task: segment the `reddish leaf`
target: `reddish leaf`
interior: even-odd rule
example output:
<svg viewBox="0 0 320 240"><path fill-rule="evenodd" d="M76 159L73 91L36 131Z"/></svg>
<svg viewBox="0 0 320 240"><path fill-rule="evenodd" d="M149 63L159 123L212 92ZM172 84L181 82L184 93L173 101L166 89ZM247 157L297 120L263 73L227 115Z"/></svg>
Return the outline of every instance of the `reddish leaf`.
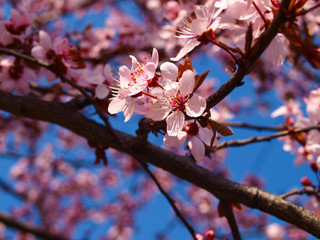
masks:
<svg viewBox="0 0 320 240"><path fill-rule="evenodd" d="M227 126L210 119L209 119L211 127L218 132L223 136L229 136L234 135L234 134L231 129Z"/></svg>

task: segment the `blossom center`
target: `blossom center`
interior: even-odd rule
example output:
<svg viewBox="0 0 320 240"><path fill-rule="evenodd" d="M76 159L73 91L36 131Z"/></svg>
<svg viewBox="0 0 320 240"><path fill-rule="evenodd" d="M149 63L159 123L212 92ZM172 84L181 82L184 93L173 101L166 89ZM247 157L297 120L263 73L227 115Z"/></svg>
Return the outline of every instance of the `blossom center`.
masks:
<svg viewBox="0 0 320 240"><path fill-rule="evenodd" d="M188 135L189 136L194 136L198 135L199 129L198 125L194 122L187 124L184 128L184 129Z"/></svg>

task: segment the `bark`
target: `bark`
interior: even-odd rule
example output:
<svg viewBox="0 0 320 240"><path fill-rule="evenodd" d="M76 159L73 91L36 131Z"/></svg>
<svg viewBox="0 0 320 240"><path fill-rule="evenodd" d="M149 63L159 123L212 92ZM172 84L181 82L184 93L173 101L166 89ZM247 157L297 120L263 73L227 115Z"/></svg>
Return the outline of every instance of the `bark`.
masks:
<svg viewBox="0 0 320 240"><path fill-rule="evenodd" d="M237 183L221 177L198 165L190 157L180 156L147 142L142 142L139 138L117 131L117 133L124 140L131 151L142 160L161 168L211 193L219 199L226 199L232 202L238 202L251 208L255 208L277 217L302 229L320 239L320 218L311 212L303 208L293 204L277 196L254 187L243 185ZM85 117L80 113L68 108L66 104L44 101L28 97L15 96L9 93L0 92L0 109L16 115L49 122L60 125L89 140L115 149L122 152L126 152L126 148L117 141L112 133L104 126L92 120Z"/></svg>

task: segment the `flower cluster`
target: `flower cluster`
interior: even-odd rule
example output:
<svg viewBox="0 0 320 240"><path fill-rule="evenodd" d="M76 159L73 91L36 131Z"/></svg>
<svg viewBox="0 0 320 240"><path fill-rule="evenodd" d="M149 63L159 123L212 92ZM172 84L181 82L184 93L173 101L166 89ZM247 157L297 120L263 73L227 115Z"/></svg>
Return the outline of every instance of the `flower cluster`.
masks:
<svg viewBox="0 0 320 240"><path fill-rule="evenodd" d="M122 111L125 116L125 121L129 120L134 112L144 115L154 121L166 120L166 134L164 138L164 143L169 147L178 147L184 144L188 139L188 147L196 160L203 160L205 153L205 145L212 146L214 135L208 120L203 124L198 123L199 117L203 116L206 109L206 102L203 97L196 95L195 90L198 87L196 77L200 77L194 72L192 68L189 69L181 65L180 70L176 65L171 62L165 62L159 66L160 72L156 71L158 64L158 51L154 48L151 56L145 58L145 62L139 62L135 57L131 56L132 62L131 70L125 66L119 67L119 83L118 87L113 87L114 96L109 105L108 110L112 115Z"/></svg>

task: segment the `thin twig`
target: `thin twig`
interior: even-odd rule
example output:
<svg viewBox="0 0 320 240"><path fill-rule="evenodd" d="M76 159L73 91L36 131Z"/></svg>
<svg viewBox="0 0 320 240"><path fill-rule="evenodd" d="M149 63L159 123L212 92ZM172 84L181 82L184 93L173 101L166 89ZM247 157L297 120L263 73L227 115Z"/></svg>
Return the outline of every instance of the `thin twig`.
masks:
<svg viewBox="0 0 320 240"><path fill-rule="evenodd" d="M302 194L313 195L319 197L320 193L318 190L314 189L315 190L303 189L301 190L295 189L291 191L283 194L279 195L280 198L285 199L291 196L298 195L304 195Z"/></svg>
<svg viewBox="0 0 320 240"><path fill-rule="evenodd" d="M51 233L44 229L41 229L22 222L16 220L16 219L2 213L0 213L0 222L12 228L14 228L24 232L30 233L34 235L39 238L47 240L66 240L69 238L62 237L62 236Z"/></svg>
<svg viewBox="0 0 320 240"><path fill-rule="evenodd" d="M255 125L247 123L235 122L219 122L219 123L232 127L236 127L243 128L252 129L260 131L265 131L263 130L270 131L279 131L283 130L283 127L281 126L267 126Z"/></svg>
<svg viewBox="0 0 320 240"><path fill-rule="evenodd" d="M224 142L215 146L212 150L216 151L223 148L248 145L248 144L266 141L269 141L276 138L289 135L301 133L306 132L308 132L315 129L320 129L320 125L316 125L318 126L314 126L306 128L294 130L290 130L282 131L278 133L267 136L259 137L253 137L248 139L242 140L237 140L226 142Z"/></svg>
<svg viewBox="0 0 320 240"><path fill-rule="evenodd" d="M27 61L31 63L37 64L39 66L43 67L47 69L53 73L60 78L62 82L68 83L69 85L73 87L79 91L83 94L83 96L90 98L89 94L87 93L87 89L78 85L74 82L63 75L57 71L50 65L43 63L42 63L38 61L34 58L30 56L23 54L14 50L9 49L5 48L0 48L0 53L2 53L20 58Z"/></svg>
<svg viewBox="0 0 320 240"><path fill-rule="evenodd" d="M223 209L224 215L227 219L228 222L231 229L234 240L241 240L241 237L237 223L232 209L232 205L231 205L230 201L223 199L221 199L220 204L221 204Z"/></svg>
<svg viewBox="0 0 320 240"><path fill-rule="evenodd" d="M123 138L115 132L108 120L108 119L97 104L94 104L94 106L101 119L103 120L108 129L121 145L126 149L128 153L136 159L151 178L155 183L159 190L164 196L167 200L173 209L176 215L182 222L192 236L194 240L196 240L195 231L191 225L189 224L180 211L177 207L174 200L171 197L163 188L159 182L149 168L147 163L139 158L139 157L135 152L130 149L128 145Z"/></svg>

